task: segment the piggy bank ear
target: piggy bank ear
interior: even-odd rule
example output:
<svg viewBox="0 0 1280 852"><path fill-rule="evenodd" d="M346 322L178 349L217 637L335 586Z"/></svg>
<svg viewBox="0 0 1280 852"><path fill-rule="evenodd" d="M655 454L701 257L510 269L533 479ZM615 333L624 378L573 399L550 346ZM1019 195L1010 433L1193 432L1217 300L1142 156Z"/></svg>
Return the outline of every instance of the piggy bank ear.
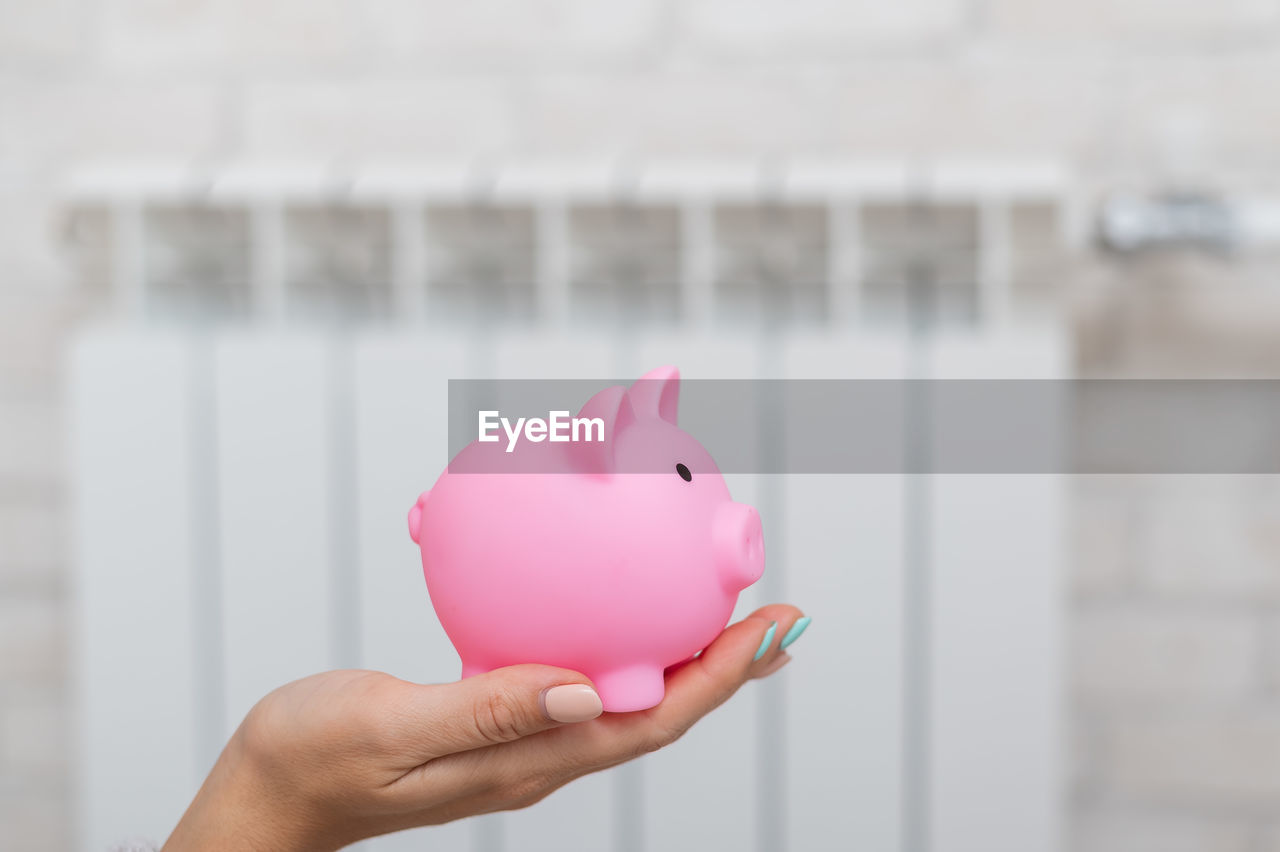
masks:
<svg viewBox="0 0 1280 852"><path fill-rule="evenodd" d="M648 372L635 382L629 391L636 413L640 416L656 416L674 425L677 423L677 413L680 381L678 369L672 366L664 366Z"/></svg>
<svg viewBox="0 0 1280 852"><path fill-rule="evenodd" d="M603 440L593 440L602 436L593 423L586 426L586 436L593 439L574 441L568 444L568 453L573 469L585 473L609 474L616 468L614 451L616 436L636 421L636 416L626 389L620 386L613 386L597 393L583 407L577 416L582 419L602 421L603 425Z"/></svg>

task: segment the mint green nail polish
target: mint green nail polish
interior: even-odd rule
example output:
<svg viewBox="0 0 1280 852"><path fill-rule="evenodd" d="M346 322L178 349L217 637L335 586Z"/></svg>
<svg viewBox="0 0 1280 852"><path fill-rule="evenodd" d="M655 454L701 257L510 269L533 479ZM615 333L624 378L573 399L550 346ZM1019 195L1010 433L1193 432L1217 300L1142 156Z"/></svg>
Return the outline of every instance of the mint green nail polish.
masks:
<svg viewBox="0 0 1280 852"><path fill-rule="evenodd" d="M762 658L771 644L776 631L777 623L775 620L771 625L764 636L760 646L752 661L757 661Z"/></svg>
<svg viewBox="0 0 1280 852"><path fill-rule="evenodd" d="M803 616L795 622L783 638L780 644L780 650L784 650L790 645L800 638L808 627L812 619L808 616Z"/></svg>

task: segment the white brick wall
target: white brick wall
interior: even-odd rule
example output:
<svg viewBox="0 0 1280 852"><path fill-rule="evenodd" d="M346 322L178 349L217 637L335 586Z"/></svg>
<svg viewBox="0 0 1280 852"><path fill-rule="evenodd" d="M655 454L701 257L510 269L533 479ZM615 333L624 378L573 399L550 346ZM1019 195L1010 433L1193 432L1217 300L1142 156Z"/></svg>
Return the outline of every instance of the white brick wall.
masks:
<svg viewBox="0 0 1280 852"><path fill-rule="evenodd" d="M1139 497L1132 478L1118 475L1079 476L1073 482L1076 498L1072 513L1073 530L1070 536L1072 575L1069 579L1072 593L1079 600L1106 600L1124 596L1132 589L1137 566L1137 542L1134 528L1139 509Z"/></svg>
<svg viewBox="0 0 1280 852"><path fill-rule="evenodd" d="M9 697L0 720L0 761L10 770L36 783L55 785L62 782L71 762L68 714L65 694L59 689L34 689L16 690Z"/></svg>
<svg viewBox="0 0 1280 852"><path fill-rule="evenodd" d="M74 61L85 44L85 28L68 23L74 20L82 5L79 0L46 0L35 5L21 0L1 0L0 5L0 19L6 23L0 30L0 67L13 63L23 63L35 66Z"/></svg>
<svg viewBox="0 0 1280 852"><path fill-rule="evenodd" d="M60 478L63 472L63 423L62 411L52 398L18 398L6 399L0 405L0 469L16 480L32 482L45 481Z"/></svg>
<svg viewBox="0 0 1280 852"><path fill-rule="evenodd" d="M884 155L905 152L919 156L1060 156L1073 161L1088 161L1108 137L1108 82L1106 67L1067 55L1003 56L998 51L976 48L943 63L923 59L911 62L885 61L861 64L836 78L830 109L833 123L831 145L837 149Z"/></svg>
<svg viewBox="0 0 1280 852"><path fill-rule="evenodd" d="M1271 30L1271 50L1229 52L1196 62L1179 55L1158 55L1117 65L1114 81L1117 95L1114 157L1127 164L1144 163L1169 172L1191 171L1195 178L1210 177L1225 166L1228 170L1272 168L1280 161L1280 127L1268 105L1274 102L1270 83L1280 72L1280 60L1274 48L1276 24L1271 23L1263 31Z"/></svg>
<svg viewBox="0 0 1280 852"><path fill-rule="evenodd" d="M508 87L485 80L383 80L375 82L333 79L301 82L264 82L246 86L239 135L245 155L273 159L289 158L322 159L350 157L407 159L458 156L460 152L500 153L512 148L512 101Z"/></svg>
<svg viewBox="0 0 1280 852"><path fill-rule="evenodd" d="M1268 37L1274 38L1276 26L1280 26L1280 5L1273 0L1225 0L1211 4L1194 0L1083 0L1073 3L1064 3L1053 0L993 0L985 5L985 18L994 33L1004 37L1062 40L1086 39L1123 49L1171 43L1207 47L1231 38L1251 44L1265 43Z"/></svg>
<svg viewBox="0 0 1280 852"><path fill-rule="evenodd" d="M1157 812L1138 815L1103 815L1086 817L1077 824L1074 839L1074 847L1082 852L1258 852L1258 832L1231 820L1200 818L1172 812Z"/></svg>
<svg viewBox="0 0 1280 852"><path fill-rule="evenodd" d="M1066 159L1091 186L1120 178L1245 176L1244 185L1272 184L1280 158L1280 0L904 0L900 2L719 0L476 0L0 0L0 819L6 848L45 852L68 850L65 466L60 389L62 343L79 318L101 305L101 257L89 256L78 284L53 188L64 167L90 158L468 158L478 154L743 156L816 153L842 156L1045 155ZM1076 480L1072 605L1073 849L1085 852L1280 852L1280 490L1269 483L1090 477ZM1214 261L1155 263L1145 290L1133 295L1134 268L1093 267L1094 307L1081 338L1099 343L1093 369L1213 369L1169 312L1170 279L1201 315L1212 312L1219 325L1196 340L1248 346L1252 369L1275 362L1274 310L1244 306L1231 286L1237 268ZM1274 285L1274 262L1251 272L1258 293ZM1252 342L1232 332L1248 324Z"/></svg>
<svg viewBox="0 0 1280 852"><path fill-rule="evenodd" d="M1125 707L1136 711L1157 711L1171 703L1193 706L1240 702L1258 693L1262 674L1263 638L1256 615L1236 611L1202 612L1194 608L1153 608L1142 602L1083 607L1073 622L1073 672L1076 695L1084 707Z"/></svg>
<svg viewBox="0 0 1280 852"><path fill-rule="evenodd" d="M1241 710L1194 712L1165 717L1152 714L1135 714L1112 721L1103 748L1109 752L1107 774L1102 783L1113 796L1135 802L1186 806L1196 802L1206 807L1232 807L1268 816L1280 794L1280 713L1273 708Z"/></svg>
<svg viewBox="0 0 1280 852"><path fill-rule="evenodd" d="M60 595L16 592L6 595L0 603L0 681L7 686L11 683L48 686L61 684L65 675L69 624L66 603Z"/></svg>
<svg viewBox="0 0 1280 852"><path fill-rule="evenodd" d="M68 821L66 803L69 798L65 787L42 784L33 784L7 777L0 785L0 823L5 827L5 839L14 849L37 850L71 849L71 826Z"/></svg>
<svg viewBox="0 0 1280 852"><path fill-rule="evenodd" d="M1139 583L1152 594L1177 600L1238 602L1246 605L1280 600L1280 571L1277 566L1277 555L1280 551L1280 497L1261 482L1213 476L1197 477L1185 476L1151 483L1138 520L1136 532L1142 557L1137 571Z"/></svg>
<svg viewBox="0 0 1280 852"><path fill-rule="evenodd" d="M176 81L171 77L152 74L118 79L77 75L70 78L22 78L0 76L0 162L11 163L25 175L35 174L46 179L40 190L47 195L57 170L83 158L118 158L194 157L212 155L223 141L221 120L226 92L214 84Z"/></svg>
<svg viewBox="0 0 1280 852"><path fill-rule="evenodd" d="M726 70L678 70L669 72L612 74L595 76L555 74L532 82L523 90L519 110L521 147L540 155L566 154L755 157L783 151L807 152L829 148L835 103L827 86L802 76Z"/></svg>
<svg viewBox="0 0 1280 852"><path fill-rule="evenodd" d="M887 44L896 46L925 43L940 36L958 34L968 15L967 4L958 0L901 0L892 4L870 0L790 0L784 4L767 0L695 0L678 5L682 27L694 41L711 51L754 52L772 56L786 51L838 57L854 46L875 51Z"/></svg>
<svg viewBox="0 0 1280 852"><path fill-rule="evenodd" d="M457 68L516 68L535 63L541 67L571 65L582 61L633 62L650 50L665 21L669 5L658 0L616 0L607 4L588 0L550 0L534 4L519 0L478 0L461 4L447 0L370 0L358 13L363 37L386 53L382 59L398 63Z"/></svg>
<svg viewBox="0 0 1280 852"><path fill-rule="evenodd" d="M96 41L98 57L110 68L150 69L201 68L219 72L238 67L287 66L302 63L340 63L354 56L359 36L356 26L358 5L339 0L276 0L267 3L254 0L208 0L194 3L181 0L104 0L98 5L101 24Z"/></svg>
<svg viewBox="0 0 1280 852"><path fill-rule="evenodd" d="M29 500L22 502L0 502L0 541L5 542L0 554L0 577L12 572L27 571L34 576L54 574L65 564L70 552L66 524L61 512L52 507Z"/></svg>

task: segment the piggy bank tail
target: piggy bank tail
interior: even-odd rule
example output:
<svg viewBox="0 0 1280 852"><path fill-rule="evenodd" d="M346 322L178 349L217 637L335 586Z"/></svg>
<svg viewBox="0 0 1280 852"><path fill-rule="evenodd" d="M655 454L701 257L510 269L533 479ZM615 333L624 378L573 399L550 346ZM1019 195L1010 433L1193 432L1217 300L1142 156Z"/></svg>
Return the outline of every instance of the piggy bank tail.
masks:
<svg viewBox="0 0 1280 852"><path fill-rule="evenodd" d="M430 494L429 490L423 492L408 513L408 522L410 537L415 543L419 543L420 539L420 531L423 511Z"/></svg>

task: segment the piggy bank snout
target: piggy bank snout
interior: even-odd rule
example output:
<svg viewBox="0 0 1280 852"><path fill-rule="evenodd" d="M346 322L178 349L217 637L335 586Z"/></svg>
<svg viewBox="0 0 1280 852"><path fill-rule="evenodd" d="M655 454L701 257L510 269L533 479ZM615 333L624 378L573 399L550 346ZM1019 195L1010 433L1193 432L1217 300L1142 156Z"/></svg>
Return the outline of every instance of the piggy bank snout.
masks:
<svg viewBox="0 0 1280 852"><path fill-rule="evenodd" d="M735 591L746 588L760 578L764 569L764 549L762 524L757 510L751 506L739 503L728 503L717 510L714 527L716 561L722 580Z"/></svg>

